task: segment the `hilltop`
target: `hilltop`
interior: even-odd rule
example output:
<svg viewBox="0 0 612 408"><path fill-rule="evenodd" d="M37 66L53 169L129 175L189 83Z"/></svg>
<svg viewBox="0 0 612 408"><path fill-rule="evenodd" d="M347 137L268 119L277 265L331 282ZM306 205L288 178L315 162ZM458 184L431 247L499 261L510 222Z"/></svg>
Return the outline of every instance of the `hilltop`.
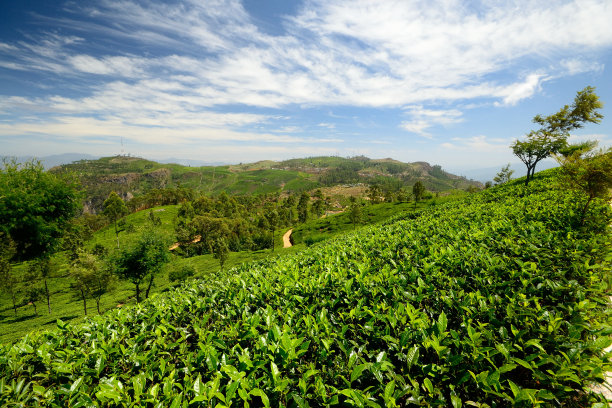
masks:
<svg viewBox="0 0 612 408"><path fill-rule="evenodd" d="M98 212L104 200L111 191L116 191L125 201L143 195L154 189L171 188L191 189L208 194L227 193L231 195L242 195L307 191L321 187L361 184L368 185L377 184L397 190L403 187L409 188L417 181L421 181L427 189L433 192L481 187L481 183L446 172L438 165L431 165L425 162L405 163L391 159L376 160L361 156L352 158L330 157L318 157L280 161L264 161L237 165L192 167L175 164L164 164L136 157L115 156L91 160L83 160L51 168L52 172L71 172L77 175L85 189L86 196L85 207L86 212Z"/></svg>

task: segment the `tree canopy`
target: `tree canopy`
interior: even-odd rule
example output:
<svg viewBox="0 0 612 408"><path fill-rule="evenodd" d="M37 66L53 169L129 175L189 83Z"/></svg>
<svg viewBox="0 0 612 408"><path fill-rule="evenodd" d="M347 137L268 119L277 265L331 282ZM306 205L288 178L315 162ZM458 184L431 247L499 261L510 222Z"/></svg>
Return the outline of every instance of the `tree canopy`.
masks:
<svg viewBox="0 0 612 408"><path fill-rule="evenodd" d="M45 171L41 163L33 160L19 165L16 161L5 161L0 172L0 229L14 241L16 247L15 258L19 260L28 260L48 256L57 250L66 227L69 222L81 208L80 196L76 181L68 175L58 175Z"/></svg>
<svg viewBox="0 0 612 408"><path fill-rule="evenodd" d="M571 131L581 128L587 123L599 123L604 116L597 111L604 106L595 93L595 89L589 86L578 92L572 105L566 105L557 112L548 116L536 115L533 119L534 123L539 124L541 128L528 133L524 141L516 140L511 146L513 153L527 166L527 174L525 182L527 185L534 174L537 163L566 147L568 138Z"/></svg>
<svg viewBox="0 0 612 408"><path fill-rule="evenodd" d="M135 285L136 295L136 301L140 302L141 287L140 286L147 277L149 277L149 285L146 291L147 296L153 282L154 276L160 272L164 264L168 262L170 258L167 240L151 231L145 231L134 245L123 249L117 252L112 261L113 272L121 278L128 280Z"/></svg>

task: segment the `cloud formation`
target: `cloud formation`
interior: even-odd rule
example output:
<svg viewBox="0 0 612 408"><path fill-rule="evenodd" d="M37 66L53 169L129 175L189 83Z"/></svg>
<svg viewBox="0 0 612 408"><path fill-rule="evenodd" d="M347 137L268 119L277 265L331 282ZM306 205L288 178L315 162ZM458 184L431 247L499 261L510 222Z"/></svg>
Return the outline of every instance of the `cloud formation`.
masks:
<svg viewBox="0 0 612 408"><path fill-rule="evenodd" d="M93 4L67 3L65 16L43 20L64 30L50 31L12 42L0 41L0 67L11 71L40 72L55 78L47 92L37 97L3 95L0 99L0 114L11 116L0 125L0 134L43 133L51 135L128 135L142 141L183 140L261 140L280 143L314 139L302 136L283 136L273 128L296 134L296 127L289 127L272 112L291 107L363 107L399 109L401 129L429 138L434 127L448 127L463 121L463 112L456 107L441 109L426 106L444 106L459 101L468 103L477 101L499 106L512 106L537 94L550 78L602 71L603 63L590 58L593 52L612 46L612 3L606 0L567 0L495 2L372 0L306 0L295 15L283 17L281 34L272 35L262 31L240 0L161 2L143 2L136 0L106 0ZM334 132L338 126L318 118L310 125ZM46 116L32 123L26 118L44 109ZM71 80L72 92L66 93L59 88ZM264 125L270 128L260 133L255 127Z"/></svg>

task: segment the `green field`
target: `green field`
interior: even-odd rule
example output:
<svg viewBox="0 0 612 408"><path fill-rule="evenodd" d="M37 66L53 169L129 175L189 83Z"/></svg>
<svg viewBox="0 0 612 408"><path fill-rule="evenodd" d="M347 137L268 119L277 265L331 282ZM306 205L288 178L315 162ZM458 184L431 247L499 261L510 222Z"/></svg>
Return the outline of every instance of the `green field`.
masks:
<svg viewBox="0 0 612 408"><path fill-rule="evenodd" d="M299 253L245 264L221 274L211 274L141 303L75 324L59 323L55 331L29 335L15 344L0 348L0 401L1 405L106 406L351 406L362 407L439 406L519 406L605 406L603 398L590 392L590 386L603 381L603 373L612 368L604 348L611 344L612 312L608 307L610 288L610 208L606 202L594 203L583 225L579 213L585 198L558 186L555 170L539 173L527 188L520 180L441 205L431 206L413 215L334 237Z"/></svg>

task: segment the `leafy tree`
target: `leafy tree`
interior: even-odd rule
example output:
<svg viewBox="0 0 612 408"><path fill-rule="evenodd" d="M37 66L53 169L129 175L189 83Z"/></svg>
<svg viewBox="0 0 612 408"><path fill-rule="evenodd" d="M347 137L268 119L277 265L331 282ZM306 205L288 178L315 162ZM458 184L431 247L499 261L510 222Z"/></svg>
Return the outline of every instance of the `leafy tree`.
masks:
<svg viewBox="0 0 612 408"><path fill-rule="evenodd" d="M87 297L93 298L96 303L98 313L101 314L100 306L101 298L104 294L108 293L111 289L114 281L113 276L109 269L102 266L95 255L81 252L75 262L73 262L70 273L74 280L72 287L81 295L84 303L84 311L87 315L87 308L86 301Z"/></svg>
<svg viewBox="0 0 612 408"><path fill-rule="evenodd" d="M17 314L16 298L17 294L17 286L18 282L12 271L12 266L10 262L16 251L14 242L4 233L0 231L0 287L3 292L11 296L13 305L14 313Z"/></svg>
<svg viewBox="0 0 612 408"><path fill-rule="evenodd" d="M145 294L145 298L148 296L154 280L155 275L159 273L163 267L170 259L167 240L151 231L145 231L139 238L136 243L117 252L112 259L111 263L112 271L119 277L123 279L128 280L135 285L136 301L140 303L141 285L148 276L149 282Z"/></svg>
<svg viewBox="0 0 612 408"><path fill-rule="evenodd" d="M300 223L303 223L307 221L309 216L309 207L310 197L307 192L303 192L300 197L298 203L297 207L298 215L298 219Z"/></svg>
<svg viewBox="0 0 612 408"><path fill-rule="evenodd" d="M110 221L114 223L114 228L116 236L117 242L117 248L119 248L119 235L118 220L120 219L128 213L128 209L123 201L116 192L111 192L106 200L105 200L103 205L104 209L103 213L107 216Z"/></svg>
<svg viewBox="0 0 612 408"><path fill-rule="evenodd" d="M511 177L514 172L514 170L510 170L510 163L509 163L501 169L494 178L493 181L494 181L496 185L503 184L511 180Z"/></svg>
<svg viewBox="0 0 612 408"><path fill-rule="evenodd" d="M162 222L161 223L161 218L157 215L155 213L152 209L149 212L149 217L148 215L149 221L154 227L160 226Z"/></svg>
<svg viewBox="0 0 612 408"><path fill-rule="evenodd" d="M214 241L212 245L213 258L220 260L219 261L221 271L223 271L223 267L229 256L229 249L225 239L221 237L217 237Z"/></svg>
<svg viewBox="0 0 612 408"><path fill-rule="evenodd" d="M587 212L590 205L595 198L600 198L607 202L610 200L610 191L612 188L612 148L605 151L594 151L595 144L590 143L588 144L582 144L580 148L566 150L570 154L556 157L560 164L564 183L571 189L583 192L586 196L586 200L581 210L580 225L584 224Z"/></svg>
<svg viewBox="0 0 612 408"><path fill-rule="evenodd" d="M325 210L325 201L322 199L318 199L313 202L312 207L311 209L313 214L318 218L319 218L324 214Z"/></svg>
<svg viewBox="0 0 612 408"><path fill-rule="evenodd" d="M50 293L48 285L48 280L53 273L57 271L57 265L49 258L41 258L34 261L31 265L31 269L28 275L28 281L42 280L44 287L44 292L47 302L48 309L48 313L51 314L50 297Z"/></svg>
<svg viewBox="0 0 612 408"><path fill-rule="evenodd" d="M48 256L58 249L66 226L81 208L80 197L75 179L68 175L58 175L45 171L40 162L33 161L19 164L15 161L4 161L3 166L0 170L0 230L9 236L14 242L16 247L15 258L19 260L29 260Z"/></svg>
<svg viewBox="0 0 612 408"><path fill-rule="evenodd" d="M380 186L376 184L372 184L374 185L371 185L368 191L368 197L370 201L370 203L375 204L379 203L381 202L381 198L382 192Z"/></svg>
<svg viewBox="0 0 612 408"><path fill-rule="evenodd" d="M570 131L581 128L588 122L593 123L599 123L604 116L598 112L603 106L593 87L587 87L578 92L571 106L566 105L556 113L545 117L537 115L533 118L533 122L540 125L540 129L529 132L524 141L515 141L511 146L513 153L527 166L526 186L533 177L537 163L553 154L560 152L566 146Z"/></svg>
<svg viewBox="0 0 612 408"><path fill-rule="evenodd" d="M31 304L34 308L35 316L38 316L36 302L40 300L42 296L42 294L40 288L34 286L30 286L25 289L23 301L27 304Z"/></svg>
<svg viewBox="0 0 612 408"><path fill-rule="evenodd" d="M361 203L357 201L355 197L351 196L350 199L351 203L349 207L349 218L352 224L353 224L353 228L355 228L357 224L361 223L362 219L362 216Z"/></svg>
<svg viewBox="0 0 612 408"><path fill-rule="evenodd" d="M397 200L401 203L403 202L407 202L410 200L409 195L409 193L403 188L401 188L398 192L396 196Z"/></svg>
<svg viewBox="0 0 612 408"><path fill-rule="evenodd" d="M269 229L272 233L272 250L273 252L275 247L274 243L274 239L275 231L278 226L279 222L279 215L273 203L267 203L264 211L264 215L267 221Z"/></svg>
<svg viewBox="0 0 612 408"><path fill-rule="evenodd" d="M423 198L426 191L425 187L424 186L421 181L417 181L413 186L412 192L415 200L415 209L418 202L419 201Z"/></svg>

